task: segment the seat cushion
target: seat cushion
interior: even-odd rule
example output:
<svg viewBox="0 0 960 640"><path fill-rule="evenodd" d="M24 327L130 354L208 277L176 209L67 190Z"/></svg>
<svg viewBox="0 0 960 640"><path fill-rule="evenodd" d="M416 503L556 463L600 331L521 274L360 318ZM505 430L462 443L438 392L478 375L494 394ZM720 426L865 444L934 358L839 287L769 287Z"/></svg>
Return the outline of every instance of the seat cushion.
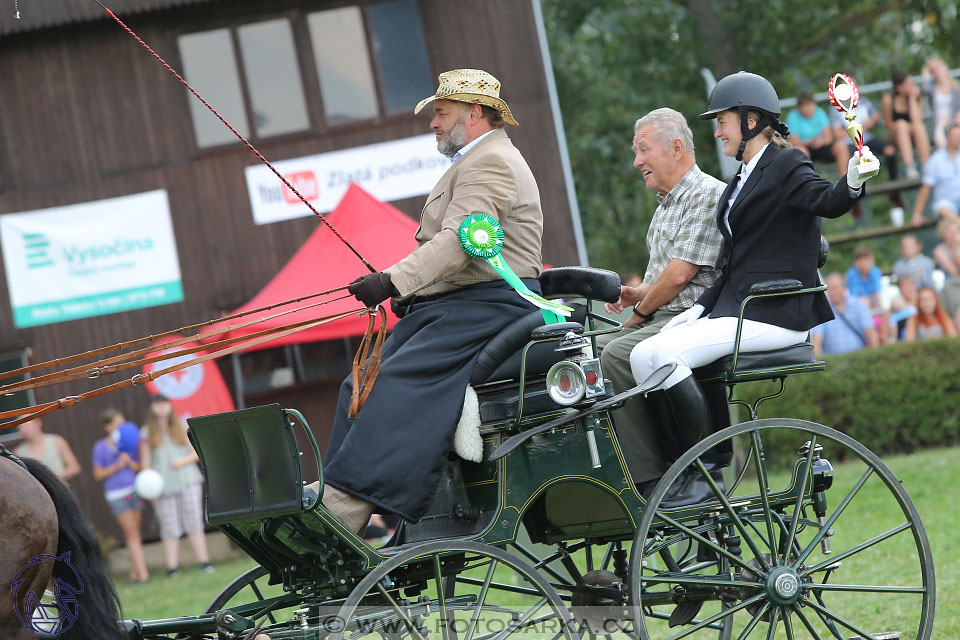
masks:
<svg viewBox="0 0 960 640"><path fill-rule="evenodd" d="M621 282L618 274L612 271L588 267L572 266L568 267L557 267L543 271L539 279L544 297L551 298L557 297L576 298L585 298L607 302L615 302L619 299Z"/></svg>
<svg viewBox="0 0 960 640"><path fill-rule="evenodd" d="M781 349L758 352L740 352L737 362L737 371L783 367L794 365L813 364L815 360L812 343L804 342ZM733 367L733 354L723 357L709 364L694 370L694 375L698 378L710 378L719 376L726 372L730 372Z"/></svg>

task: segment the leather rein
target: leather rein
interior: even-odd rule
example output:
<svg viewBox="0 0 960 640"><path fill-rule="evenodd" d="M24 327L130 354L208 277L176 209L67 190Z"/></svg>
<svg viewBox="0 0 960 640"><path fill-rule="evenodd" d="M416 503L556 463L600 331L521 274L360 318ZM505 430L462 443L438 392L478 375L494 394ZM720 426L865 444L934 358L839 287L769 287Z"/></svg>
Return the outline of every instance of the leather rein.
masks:
<svg viewBox="0 0 960 640"><path fill-rule="evenodd" d="M225 334L263 322L351 297L343 295L220 328L200 331L188 337L179 334L345 290L341 287L186 327L20 368L0 374L0 380L72 363L172 336L179 336L173 340L100 359L94 362L70 367L0 386L0 394L8 394L86 378L95 379L104 375L202 352L196 357L166 367L138 373L129 378L79 394L66 396L57 400L12 410L0 412L0 420L13 419L0 425L9 428L98 396L121 389L146 384L164 375L228 355L359 313L368 315L368 322L352 366L353 391L350 408L350 417L354 417L369 395L378 373L387 320L383 307L352 310L262 329L246 335L227 338L180 349L175 347ZM379 331L376 326L378 316L380 320Z"/></svg>

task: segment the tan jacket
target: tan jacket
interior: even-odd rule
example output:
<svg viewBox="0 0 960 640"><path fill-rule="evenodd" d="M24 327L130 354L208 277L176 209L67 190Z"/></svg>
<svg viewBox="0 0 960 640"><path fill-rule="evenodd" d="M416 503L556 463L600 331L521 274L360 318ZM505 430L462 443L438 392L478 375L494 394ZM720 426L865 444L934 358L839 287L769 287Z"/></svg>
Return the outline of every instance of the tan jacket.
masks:
<svg viewBox="0 0 960 640"><path fill-rule="evenodd" d="M386 270L401 297L449 292L471 284L501 279L495 270L483 260L470 257L460 248L458 237L459 224L468 216L477 213L489 214L500 221L505 235L505 243L501 255L520 278L538 277L542 269L541 246L543 219L538 188L532 172L503 129L493 132L480 141L448 169L430 193L422 212L420 226L416 234L418 247L413 253Z"/></svg>

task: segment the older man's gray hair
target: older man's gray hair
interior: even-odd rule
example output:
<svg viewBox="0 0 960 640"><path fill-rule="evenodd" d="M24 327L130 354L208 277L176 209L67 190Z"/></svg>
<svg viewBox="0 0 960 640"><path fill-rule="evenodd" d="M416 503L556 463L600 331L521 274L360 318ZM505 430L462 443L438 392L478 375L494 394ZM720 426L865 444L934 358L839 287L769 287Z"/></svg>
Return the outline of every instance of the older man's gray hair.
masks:
<svg viewBox="0 0 960 640"><path fill-rule="evenodd" d="M686 120L682 114L673 109L664 107L655 109L635 122L635 133L644 127L651 126L655 135L663 146L670 146L675 138L680 140L686 152L694 153L694 145L692 132Z"/></svg>

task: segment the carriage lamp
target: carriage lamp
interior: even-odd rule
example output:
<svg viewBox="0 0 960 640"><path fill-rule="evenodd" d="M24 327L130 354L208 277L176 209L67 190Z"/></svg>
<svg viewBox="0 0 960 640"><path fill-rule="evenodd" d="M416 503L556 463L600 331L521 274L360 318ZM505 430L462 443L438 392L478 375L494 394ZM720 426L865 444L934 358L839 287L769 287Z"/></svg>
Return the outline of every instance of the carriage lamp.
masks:
<svg viewBox="0 0 960 640"><path fill-rule="evenodd" d="M557 404L564 406L573 405L585 398L591 398L605 394L605 388L599 359L579 360L581 361L567 360L559 362L552 366L548 372L546 382L549 395Z"/></svg>
<svg viewBox="0 0 960 640"><path fill-rule="evenodd" d="M575 404L584 398L587 386L585 372L573 361L562 361L553 365L548 372L546 382L549 395L558 405L567 406Z"/></svg>

